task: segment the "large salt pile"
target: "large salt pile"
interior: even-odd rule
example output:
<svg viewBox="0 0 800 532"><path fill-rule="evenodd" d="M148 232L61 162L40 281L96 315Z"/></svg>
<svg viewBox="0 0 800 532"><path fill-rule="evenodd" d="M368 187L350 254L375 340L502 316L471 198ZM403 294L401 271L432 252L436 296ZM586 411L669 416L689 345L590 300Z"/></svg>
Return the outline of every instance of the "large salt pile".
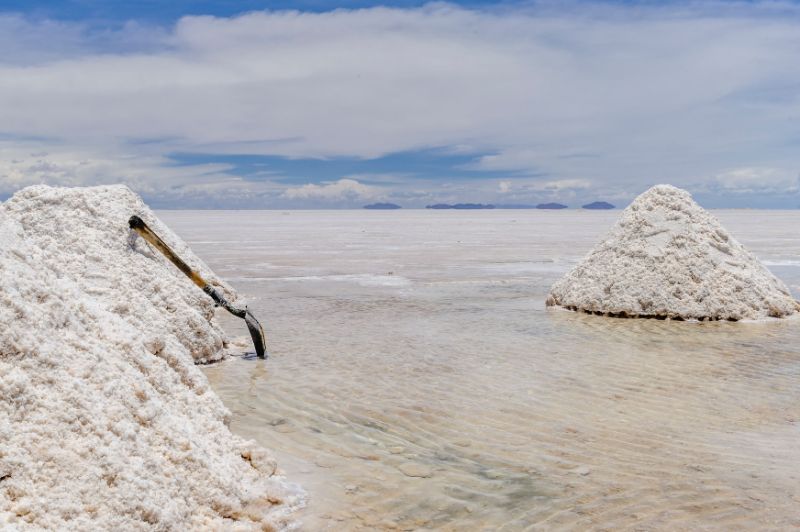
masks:
<svg viewBox="0 0 800 532"><path fill-rule="evenodd" d="M222 284L176 235L159 222L135 194L123 186L69 189L37 186L22 190L0 206L0 527L13 529L108 530L264 529L289 526L289 511L300 502L300 494L275 473L275 463L265 450L232 434L227 427L229 413L194 363L224 357L224 334L215 321L212 301L141 239L132 236L126 223L132 214L139 214L169 245L213 283ZM229 298L236 299L230 287L220 286Z"/></svg>
<svg viewBox="0 0 800 532"><path fill-rule="evenodd" d="M641 317L706 320L737 320L787 316L800 311L800 304L793 299L787 287L726 231L715 218L695 203L688 192L669 185L658 185L642 194L625 210L608 236L575 268L553 286L547 301L548 306L557 305L573 310L624 317Z"/></svg>

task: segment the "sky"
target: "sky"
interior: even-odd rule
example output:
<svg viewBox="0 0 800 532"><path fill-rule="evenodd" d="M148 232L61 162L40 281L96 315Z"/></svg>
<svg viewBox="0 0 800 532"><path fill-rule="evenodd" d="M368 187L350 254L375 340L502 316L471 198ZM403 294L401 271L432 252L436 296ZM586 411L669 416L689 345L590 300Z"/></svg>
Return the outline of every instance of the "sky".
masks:
<svg viewBox="0 0 800 532"><path fill-rule="evenodd" d="M800 208L800 2L442 2L302 0L298 2L220 1L0 0L0 200L31 184L75 186L125 182L156 208L352 208L384 200L412 208L443 202L533 204L555 201L574 206L601 199L622 206L655 183L670 183L687 189L707 208Z"/></svg>

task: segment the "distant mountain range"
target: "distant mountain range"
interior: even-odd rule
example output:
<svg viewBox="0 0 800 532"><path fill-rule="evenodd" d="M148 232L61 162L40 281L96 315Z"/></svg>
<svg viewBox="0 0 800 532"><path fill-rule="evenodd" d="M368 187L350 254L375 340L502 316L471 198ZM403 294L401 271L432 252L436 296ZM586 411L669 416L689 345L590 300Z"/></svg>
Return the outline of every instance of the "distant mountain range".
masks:
<svg viewBox="0 0 800 532"><path fill-rule="evenodd" d="M378 202L380 203L375 203L363 206L364 209L377 210L393 210L402 208L401 206L393 203L384 203Z"/></svg>
<svg viewBox="0 0 800 532"><path fill-rule="evenodd" d="M502 204L496 205L492 204L472 203L459 203L453 204L439 203L425 206L426 209L441 210L451 209L460 210L503 209L534 209L557 210L570 208L568 206L560 203L552 202L534 205L528 204ZM375 210L390 210L401 209L401 206L393 203L383 202L379 202L363 206L364 209ZM582 206L583 209L594 210L613 209L617 207L607 202L601 201L596 201Z"/></svg>
<svg viewBox="0 0 800 532"><path fill-rule="evenodd" d="M426 209L460 209L464 210L485 209L495 209L496 207L490 204L469 203L465 203L449 204L440 203L426 206Z"/></svg>
<svg viewBox="0 0 800 532"><path fill-rule="evenodd" d="M569 206L559 203L551 202L549 203L543 203L535 205L529 204L503 204L495 206L498 209L561 209L565 209Z"/></svg>
<svg viewBox="0 0 800 532"><path fill-rule="evenodd" d="M613 209L616 207L608 202L600 201L596 201L582 206L583 209L594 210L600 210Z"/></svg>

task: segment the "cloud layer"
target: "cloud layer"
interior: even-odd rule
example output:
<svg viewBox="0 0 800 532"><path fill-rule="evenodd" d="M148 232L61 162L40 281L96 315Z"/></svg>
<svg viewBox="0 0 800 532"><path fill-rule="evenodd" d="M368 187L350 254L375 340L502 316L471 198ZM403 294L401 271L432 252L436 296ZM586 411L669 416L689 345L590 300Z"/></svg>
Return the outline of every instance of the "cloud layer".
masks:
<svg viewBox="0 0 800 532"><path fill-rule="evenodd" d="M796 194L800 137L800 9L788 4L697 3L628 8L597 4L530 4L477 11L440 3L414 9L377 8L316 13L258 12L231 18L185 17L170 29L132 24L103 32L78 24L0 15L0 194L30 183L81 184L122 180L165 204L181 202L259 206L347 204L373 198L413 198L419 205L434 199L492 201L596 197L624 200L651 184L666 181L716 197L742 193L776 197L777 206L787 194ZM242 179L224 165L171 165L171 153L278 155L291 158L366 158L432 148L475 156L467 169L499 175L469 182L446 175L425 182L411 178L369 185L350 178L326 183L309 174L306 187L281 183L280 176Z"/></svg>

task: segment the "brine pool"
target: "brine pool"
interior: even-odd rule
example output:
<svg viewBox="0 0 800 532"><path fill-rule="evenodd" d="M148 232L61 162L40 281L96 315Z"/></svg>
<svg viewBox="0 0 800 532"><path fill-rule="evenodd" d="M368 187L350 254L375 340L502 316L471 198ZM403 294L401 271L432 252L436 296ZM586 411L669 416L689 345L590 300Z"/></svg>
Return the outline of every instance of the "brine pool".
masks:
<svg viewBox="0 0 800 532"><path fill-rule="evenodd" d="M783 530L800 527L800 318L754 323L697 323L615 319L544 308L548 287L579 261L612 225L620 211L403 211L163 211L158 213L212 269L250 299L250 306L267 330L271 358L267 362L237 358L203 368L212 386L233 413L231 429L272 449L287 477L309 491L309 504L298 515L304 530L653 530ZM714 211L723 224L800 297L800 211ZM242 321L225 318L225 327L245 347L249 341Z"/></svg>

